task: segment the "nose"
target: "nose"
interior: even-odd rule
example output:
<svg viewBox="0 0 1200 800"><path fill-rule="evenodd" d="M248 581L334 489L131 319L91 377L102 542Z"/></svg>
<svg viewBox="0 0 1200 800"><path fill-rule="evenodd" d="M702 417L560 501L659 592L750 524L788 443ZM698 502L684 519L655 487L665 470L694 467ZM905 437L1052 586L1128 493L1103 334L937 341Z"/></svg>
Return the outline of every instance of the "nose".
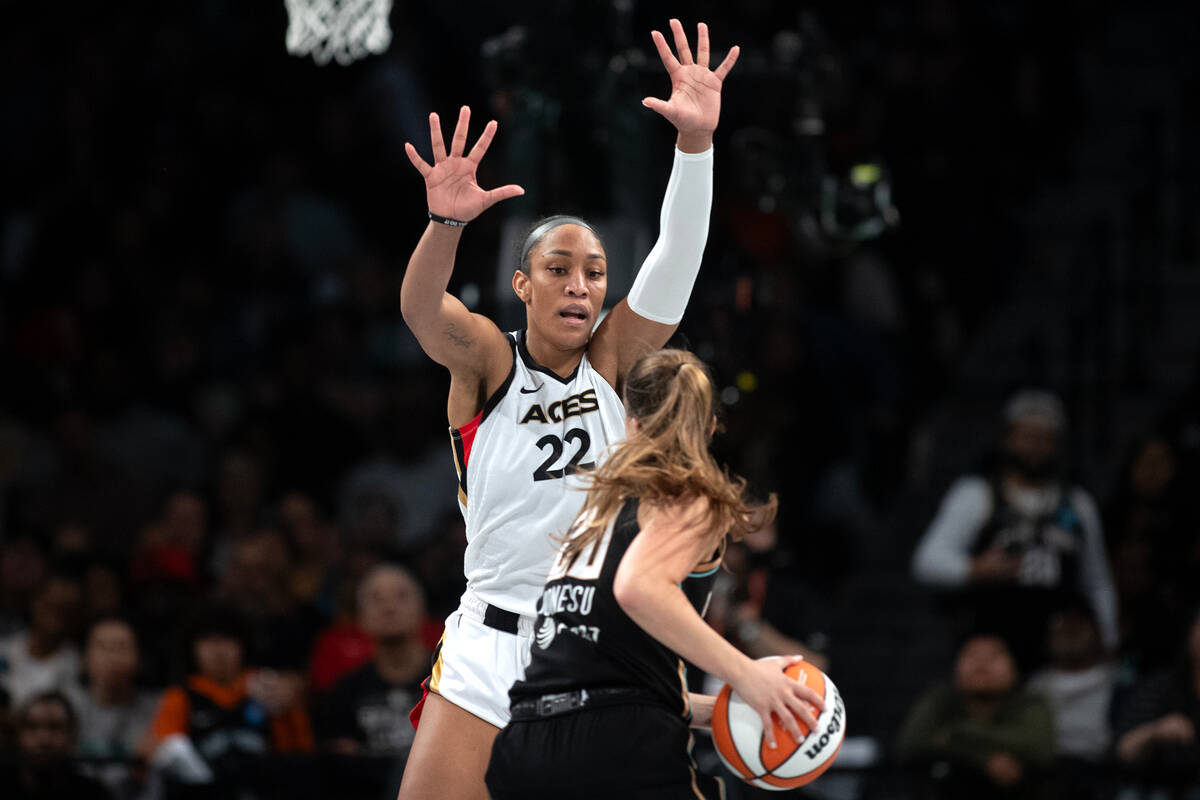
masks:
<svg viewBox="0 0 1200 800"><path fill-rule="evenodd" d="M576 297L587 297L587 286L582 271L575 270L570 273L566 286L566 290L568 295Z"/></svg>

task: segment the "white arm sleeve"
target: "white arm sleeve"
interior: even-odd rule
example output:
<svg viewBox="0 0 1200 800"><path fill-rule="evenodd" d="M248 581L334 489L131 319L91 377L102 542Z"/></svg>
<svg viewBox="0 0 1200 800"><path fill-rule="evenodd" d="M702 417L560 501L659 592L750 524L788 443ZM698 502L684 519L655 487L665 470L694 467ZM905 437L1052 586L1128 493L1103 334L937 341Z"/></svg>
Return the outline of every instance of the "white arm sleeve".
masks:
<svg viewBox="0 0 1200 800"><path fill-rule="evenodd" d="M1118 625L1117 596L1108 561L1099 514L1091 497L1082 489L1074 489L1071 495L1071 503L1081 521L1084 539L1080 562L1080 587L1091 603L1104 644L1110 649L1117 647L1119 636Z"/></svg>
<svg viewBox="0 0 1200 800"><path fill-rule="evenodd" d="M662 324L675 325L682 319L701 261L708 234L712 194L713 147L701 153L691 154L675 149L674 162L660 214L660 231L658 239L639 270L628 296L629 308L643 318Z"/></svg>
<svg viewBox="0 0 1200 800"><path fill-rule="evenodd" d="M923 536L914 554L912 566L914 576L919 583L939 588L955 588L964 586L967 582L971 563L971 548L976 538L992 511L991 491L985 479L973 476L960 478L950 487L936 515Z"/></svg>

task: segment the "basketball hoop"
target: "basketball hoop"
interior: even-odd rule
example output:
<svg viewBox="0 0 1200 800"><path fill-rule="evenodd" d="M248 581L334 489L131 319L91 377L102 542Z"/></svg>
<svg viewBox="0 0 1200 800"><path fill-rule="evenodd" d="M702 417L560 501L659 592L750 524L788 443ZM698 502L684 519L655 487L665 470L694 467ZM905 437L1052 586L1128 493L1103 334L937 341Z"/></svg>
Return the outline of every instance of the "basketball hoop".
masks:
<svg viewBox="0 0 1200 800"><path fill-rule="evenodd" d="M371 54L380 54L386 50L392 40L388 20L392 5L392 0L283 0L290 18L285 41L288 52L301 57L311 54L317 64L323 66L333 59L344 66Z"/></svg>

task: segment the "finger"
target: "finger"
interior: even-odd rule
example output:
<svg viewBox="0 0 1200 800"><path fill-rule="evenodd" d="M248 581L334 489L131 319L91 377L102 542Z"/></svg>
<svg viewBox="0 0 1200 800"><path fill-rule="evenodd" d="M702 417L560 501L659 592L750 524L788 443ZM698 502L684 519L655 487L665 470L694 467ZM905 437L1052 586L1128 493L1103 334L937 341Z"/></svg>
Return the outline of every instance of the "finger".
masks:
<svg viewBox="0 0 1200 800"><path fill-rule="evenodd" d="M811 704L820 711L824 711L825 705L824 697L822 697L809 687L795 683L793 691L794 696L807 703Z"/></svg>
<svg viewBox="0 0 1200 800"><path fill-rule="evenodd" d="M465 149L469 125L470 113L469 107L465 105L461 107L452 140L450 154L451 157L461 157Z"/></svg>
<svg viewBox="0 0 1200 800"><path fill-rule="evenodd" d="M494 137L497 127L497 121L491 120L487 124L476 143L471 150L467 158L477 164L478 164L488 149Z"/></svg>
<svg viewBox="0 0 1200 800"><path fill-rule="evenodd" d="M812 707L806 703L799 703L793 705L789 714L793 720L798 718L810 731L817 729L817 719ZM793 734L796 738L799 742L803 737L799 731L798 725Z"/></svg>
<svg viewBox="0 0 1200 800"><path fill-rule="evenodd" d="M803 655L795 654L797 655L793 655L785 657L785 668L792 666L805 660Z"/></svg>
<svg viewBox="0 0 1200 800"><path fill-rule="evenodd" d="M669 107L667 102L657 98L648 97L643 99L642 104L646 107L665 117L667 116L667 111Z"/></svg>
<svg viewBox="0 0 1200 800"><path fill-rule="evenodd" d="M434 112L429 115L432 148L434 163L436 164L442 161L447 157L441 129L439 116Z"/></svg>
<svg viewBox="0 0 1200 800"><path fill-rule="evenodd" d="M652 39L660 56L661 61L669 74L673 74L680 66L679 62L672 53L663 35L656 30L651 32Z"/></svg>
<svg viewBox="0 0 1200 800"><path fill-rule="evenodd" d="M424 178L433 168L421 158L414 146L410 143L406 142L404 146L406 154L413 165Z"/></svg>
<svg viewBox="0 0 1200 800"><path fill-rule="evenodd" d="M495 204L504 200L524 194L524 189L518 185L514 185L510 184L485 192L484 197L484 209L488 208Z"/></svg>
<svg viewBox="0 0 1200 800"><path fill-rule="evenodd" d="M677 52L680 63L684 65L691 65L693 60L689 45L681 23L678 19L671 19L670 24L674 37Z"/></svg>
<svg viewBox="0 0 1200 800"><path fill-rule="evenodd" d="M710 52L709 39L707 25L701 21L697 26L698 32L696 63L704 68L709 66Z"/></svg>
<svg viewBox="0 0 1200 800"><path fill-rule="evenodd" d="M811 720L805 719L805 715L799 711L794 712L786 707L783 712L779 714L783 727L792 737L795 742L800 743L804 738L804 734L800 727L798 719L803 722L811 730L815 728L815 719ZM811 713L806 716L811 717Z"/></svg>
<svg viewBox="0 0 1200 800"><path fill-rule="evenodd" d="M719 79L723 81L736 62L740 53L740 47L735 45L730 50L725 58L717 68L714 73Z"/></svg>
<svg viewBox="0 0 1200 800"><path fill-rule="evenodd" d="M774 721L770 711L764 714L760 714L763 726L763 735L768 747L773 750L776 746L776 742L774 734Z"/></svg>

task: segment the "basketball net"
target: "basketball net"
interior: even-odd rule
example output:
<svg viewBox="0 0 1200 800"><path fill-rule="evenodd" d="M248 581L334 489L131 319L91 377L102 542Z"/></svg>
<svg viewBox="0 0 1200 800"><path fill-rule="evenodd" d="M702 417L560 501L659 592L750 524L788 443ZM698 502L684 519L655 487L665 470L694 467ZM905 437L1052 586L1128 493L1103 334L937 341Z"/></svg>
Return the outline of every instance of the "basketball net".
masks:
<svg viewBox="0 0 1200 800"><path fill-rule="evenodd" d="M343 66L369 55L383 53L390 44L391 36L388 20L393 0L283 0L290 18L285 41L288 52L301 57L311 54L317 64L323 66L333 59Z"/></svg>

